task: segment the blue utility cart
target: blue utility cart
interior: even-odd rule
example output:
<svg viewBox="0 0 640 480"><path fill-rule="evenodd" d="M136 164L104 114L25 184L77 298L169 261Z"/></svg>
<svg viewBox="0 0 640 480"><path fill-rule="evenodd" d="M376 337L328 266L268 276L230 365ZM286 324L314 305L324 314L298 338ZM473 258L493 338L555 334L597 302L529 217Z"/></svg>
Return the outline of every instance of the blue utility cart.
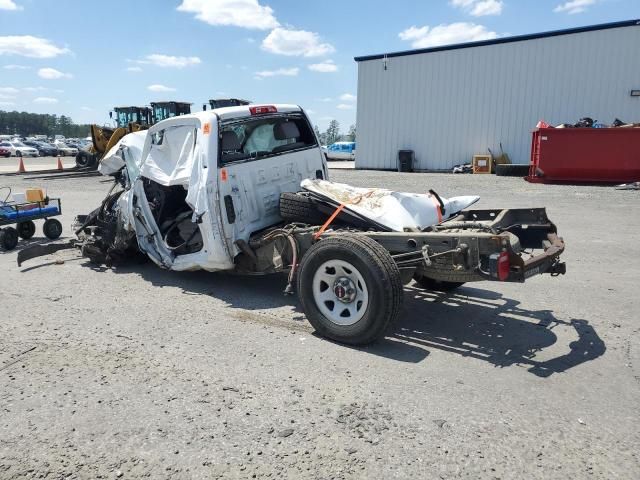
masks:
<svg viewBox="0 0 640 480"><path fill-rule="evenodd" d="M24 202L18 203L10 201L4 201L0 200L0 248L7 250L12 250L17 246L19 238L25 239L29 239L35 234L36 228L34 220L44 219L43 228L43 232L46 237L52 240L59 238L62 233L62 224L57 219L51 218L62 214L60 198L45 198L44 201L32 202Z"/></svg>

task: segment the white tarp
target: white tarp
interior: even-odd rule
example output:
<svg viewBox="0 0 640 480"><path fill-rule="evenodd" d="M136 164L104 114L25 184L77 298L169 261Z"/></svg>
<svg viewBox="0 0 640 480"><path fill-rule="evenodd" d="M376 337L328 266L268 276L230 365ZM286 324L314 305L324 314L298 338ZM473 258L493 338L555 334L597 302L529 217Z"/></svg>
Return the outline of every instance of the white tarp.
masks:
<svg viewBox="0 0 640 480"><path fill-rule="evenodd" d="M436 197L430 194L419 194L393 191L379 188L360 188L338 183L322 180L307 180L301 182L302 188L329 199L338 204L344 204L346 210L350 210L362 216L387 227L394 231L403 231L407 228L414 229L421 229L440 223L450 217L478 201L480 197L476 196L465 196L448 199L441 197L444 207L444 216L440 210L440 205Z"/></svg>

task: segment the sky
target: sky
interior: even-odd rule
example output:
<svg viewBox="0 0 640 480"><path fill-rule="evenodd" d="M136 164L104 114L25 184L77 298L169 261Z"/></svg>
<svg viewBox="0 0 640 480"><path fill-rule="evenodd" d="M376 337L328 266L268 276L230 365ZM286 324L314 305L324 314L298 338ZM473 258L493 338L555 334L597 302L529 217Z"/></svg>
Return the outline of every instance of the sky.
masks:
<svg viewBox="0 0 640 480"><path fill-rule="evenodd" d="M259 103L292 103L304 106L314 123L324 130L331 119L338 119L344 132L356 121L357 56L495 38L640 18L640 0L379 0L325 0L321 2L291 0L7 0L0 0L0 109L69 115L76 123L105 123L114 105L145 105L152 101L171 100L193 102L192 110L197 111L211 98L244 98Z"/></svg>

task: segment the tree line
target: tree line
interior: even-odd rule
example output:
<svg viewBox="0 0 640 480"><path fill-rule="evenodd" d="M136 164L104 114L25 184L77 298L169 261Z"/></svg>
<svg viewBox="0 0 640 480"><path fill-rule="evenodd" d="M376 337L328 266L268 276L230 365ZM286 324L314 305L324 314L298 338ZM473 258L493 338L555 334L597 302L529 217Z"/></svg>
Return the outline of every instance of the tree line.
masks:
<svg viewBox="0 0 640 480"><path fill-rule="evenodd" d="M77 137L85 137L89 135L90 129L90 125L86 124L76 124L70 117L63 115L40 114L34 113L11 111L12 112L0 110L0 134L7 135L15 135L23 137L35 135L42 135L53 136L57 134L72 138Z"/></svg>
<svg viewBox="0 0 640 480"><path fill-rule="evenodd" d="M322 145L330 145L339 141L356 141L356 125L351 125L347 134L342 134L340 130L340 123L336 120L332 120L329 124L327 130L321 133L317 125L314 128L317 135Z"/></svg>

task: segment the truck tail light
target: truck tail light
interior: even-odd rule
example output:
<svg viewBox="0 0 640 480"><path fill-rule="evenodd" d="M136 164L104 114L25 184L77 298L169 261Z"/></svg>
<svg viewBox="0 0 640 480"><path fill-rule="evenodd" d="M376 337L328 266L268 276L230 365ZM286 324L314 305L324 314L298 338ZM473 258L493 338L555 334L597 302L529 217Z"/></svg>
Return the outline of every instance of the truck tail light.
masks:
<svg viewBox="0 0 640 480"><path fill-rule="evenodd" d="M273 113L277 113L278 111L276 107L272 105L264 105L262 106L250 106L249 108L251 116L252 115L257 115Z"/></svg>
<svg viewBox="0 0 640 480"><path fill-rule="evenodd" d="M510 263L508 251L504 251L499 254L492 254L490 257L490 272L492 276L500 281L505 281L508 279L510 272Z"/></svg>
<svg viewBox="0 0 640 480"><path fill-rule="evenodd" d="M500 281L504 281L508 278L510 270L510 265L509 256L508 252L504 251L499 255L498 262L498 269L497 267L498 278Z"/></svg>

